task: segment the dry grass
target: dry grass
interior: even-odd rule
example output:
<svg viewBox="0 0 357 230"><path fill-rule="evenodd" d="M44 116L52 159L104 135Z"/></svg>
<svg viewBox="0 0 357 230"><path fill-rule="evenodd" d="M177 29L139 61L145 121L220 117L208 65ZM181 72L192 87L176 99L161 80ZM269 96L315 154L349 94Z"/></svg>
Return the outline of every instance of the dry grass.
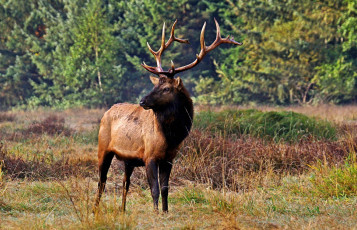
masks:
<svg viewBox="0 0 357 230"><path fill-rule="evenodd" d="M343 163L344 159L352 152L357 152L357 138L334 141L317 141L309 140L294 144L269 142L268 144L263 140L249 137L230 140L229 138L217 137L213 137L208 133L203 133L197 130L192 132L185 144L177 161L178 167L177 176L175 173L173 178L184 178L193 181L210 184L214 188L225 188L235 191L250 189L256 187L250 183L246 183L243 177L247 175L265 172L271 170L277 174L289 174L293 175L300 174L309 170L309 166L318 161L324 161L335 164Z"/></svg>
<svg viewBox="0 0 357 230"><path fill-rule="evenodd" d="M256 107L248 106L238 106L234 107L230 106L213 107L203 106L195 106L196 111L204 111L208 110L215 111L220 111L228 109L250 109L252 108L264 111L291 111L304 114L312 117L316 117L339 123L357 123L357 105L346 105L342 106L325 104L326 105L312 106L296 106L282 107L260 106Z"/></svg>
<svg viewBox="0 0 357 230"><path fill-rule="evenodd" d="M32 180L43 180L64 179L70 176L83 177L87 176L91 176L96 169L96 160L92 158L86 157L79 158L69 157L64 157L58 160L48 160L48 158L35 155L31 160L27 160L18 156L12 156L3 144L0 143L0 153L1 171L13 179L18 178L28 178Z"/></svg>
<svg viewBox="0 0 357 230"><path fill-rule="evenodd" d="M3 122L12 122L16 120L16 116L13 114L4 112L0 112L0 123Z"/></svg>
<svg viewBox="0 0 357 230"><path fill-rule="evenodd" d="M333 186L343 186L347 189L356 182L354 164L350 162L346 168L347 157L357 153L357 137L354 122L357 106L340 107L324 106L313 109L307 108L283 108L326 119L331 118L339 127L341 134L338 140L334 141L306 139L296 143L276 142L255 138L245 135L238 137L212 133L203 129L194 129L184 144L174 165L172 175L168 214L153 214L151 198L143 168L137 168L132 177L132 185L128 197L128 212L124 213L119 212L123 165L114 159L109 175L106 192L104 196L97 217L92 214L93 199L97 186L97 178L96 139L99 121L104 111L83 109L60 111L44 110L29 112L20 111L11 113L17 120L8 120L0 124L0 229L149 229L318 229L327 227L333 229L353 229L357 224L357 195L353 190L339 190L341 195L335 196ZM35 125L38 131L28 132Z"/></svg>

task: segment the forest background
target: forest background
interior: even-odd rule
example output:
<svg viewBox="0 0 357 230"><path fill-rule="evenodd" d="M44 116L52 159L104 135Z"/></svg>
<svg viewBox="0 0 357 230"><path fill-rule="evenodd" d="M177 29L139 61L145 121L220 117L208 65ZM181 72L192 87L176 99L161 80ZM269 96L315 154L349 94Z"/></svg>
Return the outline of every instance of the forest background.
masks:
<svg viewBox="0 0 357 230"><path fill-rule="evenodd" d="M7 110L14 107L25 108L35 108L41 106L47 106L59 108L80 107L106 107L118 102L128 101L135 102L152 88L149 78L149 74L140 64L144 61L150 65L154 65L154 59L147 48L146 41L155 49L159 48L162 24L166 22L168 35L170 26L177 18L176 35L181 38L189 39L191 45L175 44L169 49L164 57L164 67L168 68L172 59L177 67L193 61L200 48L199 36L203 23L207 21L206 36L206 43L210 44L215 38L214 17L219 21L223 36L231 35L245 45L238 47L224 45L207 56L199 66L181 75L196 103L213 105L262 104L281 105L331 103L343 104L357 102L357 0L298 1L282 0L258 0L248 1L236 0L214 1L173 0L167 1L133 0L122 1L106 0L0 0L0 109Z"/></svg>

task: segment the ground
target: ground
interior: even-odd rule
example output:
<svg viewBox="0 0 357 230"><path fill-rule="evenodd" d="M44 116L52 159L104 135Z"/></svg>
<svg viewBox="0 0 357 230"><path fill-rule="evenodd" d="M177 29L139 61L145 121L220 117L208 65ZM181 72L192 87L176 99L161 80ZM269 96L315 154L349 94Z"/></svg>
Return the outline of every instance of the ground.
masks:
<svg viewBox="0 0 357 230"><path fill-rule="evenodd" d="M174 164L169 197L169 213L154 212L151 198L143 168L138 168L134 171L132 183L127 200L127 213L120 213L123 166L115 159L109 173L107 187L102 199L99 212L95 215L91 212L97 187L96 137L100 119L105 110L98 109L80 109L60 111L42 109L34 111L13 111L0 114L0 160L2 167L0 174L0 229L202 229L357 229L357 166L355 158L355 135L357 115L357 106L333 106L325 105L317 107L296 107L284 108L258 107L264 111L290 110L330 121L339 128L337 140L308 140L298 143L272 142L248 136L235 136L212 134L202 129L194 129L190 136L185 142ZM198 113L208 108L197 107ZM219 111L226 108L215 108L210 110Z"/></svg>

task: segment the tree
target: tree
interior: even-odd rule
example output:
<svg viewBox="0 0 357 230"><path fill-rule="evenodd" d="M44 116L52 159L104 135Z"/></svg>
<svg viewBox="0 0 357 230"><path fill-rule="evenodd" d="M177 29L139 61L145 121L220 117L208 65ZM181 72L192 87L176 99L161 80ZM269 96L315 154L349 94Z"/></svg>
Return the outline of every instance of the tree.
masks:
<svg viewBox="0 0 357 230"><path fill-rule="evenodd" d="M226 24L237 34L245 34L244 49L222 51L227 57L218 64L218 72L224 80L217 83L222 86L220 91L227 92L222 96L212 92L212 97L221 98L218 103L234 103L246 101L255 101L261 103L299 103L304 104L312 101L319 93L314 79L319 67L330 61L339 52L342 37L337 28L338 22L345 5L344 1L328 1L311 3L310 1L263 1L259 0L251 1L236 1L226 0L227 4L221 3L216 4L217 9L220 13L220 17L225 19Z"/></svg>
<svg viewBox="0 0 357 230"><path fill-rule="evenodd" d="M36 95L29 100L30 105L46 105L66 107L71 106L89 106L108 105L121 100L121 78L125 72L125 68L118 64L117 52L119 44L113 35L114 25L109 23L109 19L106 15L109 6L103 4L98 0L90 0L88 1L78 1L66 2L62 12L56 12L49 22L48 31L45 43L37 45L39 55L33 57L33 60L39 68L41 73L44 77L40 83L32 82Z"/></svg>
<svg viewBox="0 0 357 230"><path fill-rule="evenodd" d="M346 4L339 23L341 25L338 32L341 34L342 45L341 49L330 62L324 64L317 68L317 72L313 80L320 89L320 97L322 101L332 101L338 103L356 101L357 97L357 41L357 3L352 0L348 0L343 2Z"/></svg>
<svg viewBox="0 0 357 230"><path fill-rule="evenodd" d="M53 106L58 107L87 106L107 106L117 102L126 101L135 102L147 92L152 86L148 78L149 73L139 65L144 61L150 65L154 65L154 59L147 48L147 42L156 50L160 45L162 23L166 21L166 33L168 37L170 27L177 18L176 36L190 40L190 45L174 43L163 57L163 64L165 69L170 67L170 60L174 61L176 67L192 63L200 49L199 36L203 23L207 22L205 37L206 43L210 44L215 38L215 27L212 19L217 18L223 36L232 35L245 44L240 47L223 46L208 55L198 67L184 73L185 84L198 103L217 104L265 103L285 105L298 103L327 102L345 103L356 100L356 65L356 4L354 0L324 1L292 1L278 0L266 1L258 0L248 1L236 0L214 1L172 0L168 1L136 0L119 1L79 0L68 1L58 0L0 0L0 108L4 109L13 106Z"/></svg>
<svg viewBox="0 0 357 230"><path fill-rule="evenodd" d="M40 29L42 23L37 14L32 11L42 2L40 1L27 1L23 2L17 1L8 1L2 0L0 3L0 84L0 109L23 104L30 95L32 95L33 91L30 81L38 81L40 77L36 67L31 60L31 52L32 52L26 42L29 34L33 35L34 39L40 39L41 36Z"/></svg>

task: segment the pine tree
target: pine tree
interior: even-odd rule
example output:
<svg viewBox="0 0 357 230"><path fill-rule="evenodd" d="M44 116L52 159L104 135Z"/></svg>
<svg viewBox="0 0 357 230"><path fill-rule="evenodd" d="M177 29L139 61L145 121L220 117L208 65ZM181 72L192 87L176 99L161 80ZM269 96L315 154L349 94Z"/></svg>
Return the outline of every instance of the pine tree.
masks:
<svg viewBox="0 0 357 230"><path fill-rule="evenodd" d="M221 16L235 33L244 35L244 49L239 48L223 51L225 58L218 66L218 73L224 79L217 84L221 85L220 90L208 94L208 102L212 97L216 103L237 103L250 101L262 103L308 103L318 98L320 90L314 79L321 66L335 58L336 54L340 52L342 35L338 32L338 25L341 14L346 5L345 1L327 1L311 3L310 1L262 1L258 0L252 1L228 0L224 3L219 3L219 11Z"/></svg>

